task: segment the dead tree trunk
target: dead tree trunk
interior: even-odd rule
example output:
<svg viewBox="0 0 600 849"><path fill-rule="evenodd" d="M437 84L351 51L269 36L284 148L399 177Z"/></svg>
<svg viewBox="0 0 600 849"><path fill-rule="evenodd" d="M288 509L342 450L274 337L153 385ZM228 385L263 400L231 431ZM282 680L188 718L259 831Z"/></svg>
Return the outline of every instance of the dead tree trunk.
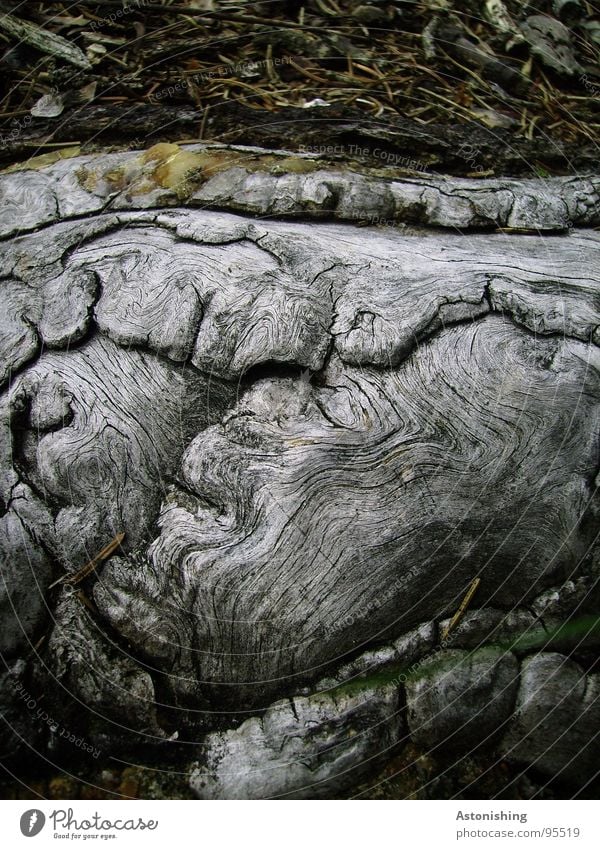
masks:
<svg viewBox="0 0 600 849"><path fill-rule="evenodd" d="M10 715L20 696L14 680L54 681L56 711L62 687L89 710L86 734L93 743L101 720L121 724L100 732L116 746L125 727L158 740L179 734L201 743L192 783L199 796L249 796L256 791L231 777L241 756L271 770L258 795L311 795L343 785L351 769L431 721L430 740L452 738L457 716L436 721L430 697L401 670L442 653L466 693L475 688L494 732L516 710L513 730L526 724L527 686L534 687L541 626L560 626L592 604L597 507L600 306L598 178L531 180L390 179L329 168L323 161L259 151L160 145L148 152L84 158L0 177L2 440L2 651L10 673L3 697ZM571 708L584 713L571 754L597 729L598 710L582 710L598 692L598 676L587 675L574 659L567 671L582 690ZM468 616L445 644L437 625L456 611L473 580L479 578ZM295 694L298 698L237 729L204 734ZM126 534L117 555L77 572L118 534ZM469 660L467 649L488 642L505 646L497 657ZM317 758L313 767L272 770L274 761L295 759ZM349 745L346 730L385 726ZM357 677L368 700L338 690ZM395 673L383 688L368 677L382 668ZM327 721L339 730L311 738L310 728ZM408 726L398 712L404 686L409 700ZM277 748L282 738L301 738L301 748ZM27 728L47 747L53 733ZM568 654L564 634L548 644ZM529 632L538 642L515 643ZM321 757L333 744L340 756Z"/></svg>

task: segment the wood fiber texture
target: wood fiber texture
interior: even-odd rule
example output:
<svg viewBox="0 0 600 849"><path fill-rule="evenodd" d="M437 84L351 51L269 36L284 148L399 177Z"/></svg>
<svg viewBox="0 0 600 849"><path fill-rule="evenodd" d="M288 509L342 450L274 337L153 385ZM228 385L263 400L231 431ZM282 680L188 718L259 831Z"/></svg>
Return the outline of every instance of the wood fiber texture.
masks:
<svg viewBox="0 0 600 849"><path fill-rule="evenodd" d="M232 184L231 166L183 193L154 187L135 193L149 158L118 154L118 188L107 183L106 156L3 176L0 185L13 204L3 209L0 278L2 556L2 651L18 659L45 633L45 663L82 701L126 715L134 727L157 729L155 714L147 710L159 678L161 698L179 707L215 712L264 709L274 699L327 675L350 657L454 612L474 576L481 579L476 605L509 610L584 568L597 534L597 506L600 309L600 235L587 228L599 215L591 180L455 185L444 188L338 175L336 215L372 225L321 221L319 202L325 178L297 172L280 178L259 171ZM74 616L72 589L47 587L63 573L74 573L121 531L126 541L88 585L90 608ZM117 700L102 695L103 670L120 680ZM115 640L127 646L127 656L111 666ZM373 226L373 216L383 213L399 226ZM251 219L247 212L274 213L286 220ZM419 196L419 214L399 216ZM538 234L498 230L525 224Z"/></svg>

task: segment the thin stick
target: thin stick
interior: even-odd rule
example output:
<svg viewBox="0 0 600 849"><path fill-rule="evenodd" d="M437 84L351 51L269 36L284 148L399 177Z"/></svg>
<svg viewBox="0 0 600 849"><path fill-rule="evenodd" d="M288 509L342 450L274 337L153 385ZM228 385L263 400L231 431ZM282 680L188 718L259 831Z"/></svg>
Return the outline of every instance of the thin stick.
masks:
<svg viewBox="0 0 600 849"><path fill-rule="evenodd" d="M108 559L121 544L125 537L125 533L120 533L85 565L74 574L68 573L62 576L50 585L48 590L60 583L67 583L73 585L78 584L99 566L104 560Z"/></svg>
<svg viewBox="0 0 600 849"><path fill-rule="evenodd" d="M459 607L442 634L441 639L445 640L462 617L477 589L480 583L481 579L477 576L472 582Z"/></svg>

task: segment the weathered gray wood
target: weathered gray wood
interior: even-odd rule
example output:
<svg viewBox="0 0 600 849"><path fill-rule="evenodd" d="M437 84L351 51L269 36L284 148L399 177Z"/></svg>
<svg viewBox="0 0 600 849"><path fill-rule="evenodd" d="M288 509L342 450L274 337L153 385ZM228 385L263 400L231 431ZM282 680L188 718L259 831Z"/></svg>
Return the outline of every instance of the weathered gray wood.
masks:
<svg viewBox="0 0 600 849"><path fill-rule="evenodd" d="M152 699L211 713L185 719L186 727L209 728L229 711L262 710L277 698L369 666L372 657L398 661L432 649L434 622L452 616L474 576L480 577L478 608L521 609L509 630L528 618L523 607L545 588L579 572L590 577L589 555L597 533L598 407L600 400L600 236L584 226L598 221L597 178L542 181L388 181L380 175L323 171L261 152L211 151L160 148L149 155L117 154L0 176L0 190L13 204L0 218L5 238L0 256L0 481L4 506L2 546L2 651L14 661L46 630L45 664L76 697L95 710L123 713L132 728L169 737ZM71 588L48 589L63 572L75 572L120 532L127 534L122 548L85 587L96 607L82 618ZM307 217L421 222L396 227L249 218L226 210ZM498 226L537 228L554 236L496 231Z"/></svg>
<svg viewBox="0 0 600 849"><path fill-rule="evenodd" d="M596 753L600 720L600 674L585 675L584 671L578 664L561 654L548 652L527 658L523 664L514 720L509 728L502 745L503 754L510 759L524 764L535 763L537 769L550 776L574 781L583 784L597 776L598 766Z"/></svg>
<svg viewBox="0 0 600 849"><path fill-rule="evenodd" d="M556 651L563 637L544 627L553 612L585 608L590 601L590 580L581 578L541 594L530 607L544 611L544 621L521 607L505 613L488 608L472 611L457 631L436 642L435 635L446 623L425 623L396 643L365 652L340 670L335 677L271 705L264 715L252 717L233 730L205 734L196 759L188 768L189 784L199 799L236 799L277 797L308 798L344 794L357 783L361 774L390 759L409 740L430 756L466 758L480 746L488 751L491 761L498 757L534 768L544 776L570 782L573 787L585 786L598 770L594 756L600 703L597 674L587 674L578 664ZM534 645L547 650L532 653ZM406 715L398 708L406 701ZM455 650L466 645L471 651Z"/></svg>
<svg viewBox="0 0 600 849"><path fill-rule="evenodd" d="M431 175L414 177L392 167L357 170L332 166L323 154L302 154L238 147L156 144L150 151L107 154L62 161L49 168L17 171L4 175L0 183L0 236L7 236L45 224L106 209L145 209L182 204L198 208L222 208L264 216L350 220L372 223L410 223L465 230L499 227L547 232L563 232L572 227L600 224L600 176L589 174L573 177L471 179Z"/></svg>
<svg viewBox="0 0 600 849"><path fill-rule="evenodd" d="M189 771L190 786L199 799L319 798L354 783L379 760L389 754L402 736L404 725L398 697L398 688L393 683L376 688L366 688L355 693L324 694L283 700L271 705L262 717L253 717L232 731L207 735L198 760Z"/></svg>

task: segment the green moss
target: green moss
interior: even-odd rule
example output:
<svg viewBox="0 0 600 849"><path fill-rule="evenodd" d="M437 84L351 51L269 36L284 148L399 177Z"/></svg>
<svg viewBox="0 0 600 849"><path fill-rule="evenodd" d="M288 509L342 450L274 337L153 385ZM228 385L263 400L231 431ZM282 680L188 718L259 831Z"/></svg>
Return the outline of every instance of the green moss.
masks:
<svg viewBox="0 0 600 849"><path fill-rule="evenodd" d="M349 696L353 696L365 691L383 687L395 682L400 684L399 679L402 674L406 674L406 667L399 666L390 666L367 675L363 676L358 676L340 684L327 692L334 697Z"/></svg>
<svg viewBox="0 0 600 849"><path fill-rule="evenodd" d="M456 667L461 661L462 654L471 661L475 656L496 655L509 651L525 652L545 648L552 648L552 644L569 642L576 646L584 639L588 642L592 640L600 643L600 616L587 615L572 620L550 631L540 628L517 637L513 640L487 644L473 652L467 649L455 649L439 646L428 655L416 660L410 665L392 664L371 673L359 675L327 691L333 697L348 697L395 683L399 684L439 675Z"/></svg>
<svg viewBox="0 0 600 849"><path fill-rule="evenodd" d="M600 641L600 617L595 615L587 615L570 620L556 628L547 630L543 628L532 630L518 637L513 641L507 641L498 645L503 649L521 652L551 647L553 643L571 643L576 647L583 639L587 643Z"/></svg>

